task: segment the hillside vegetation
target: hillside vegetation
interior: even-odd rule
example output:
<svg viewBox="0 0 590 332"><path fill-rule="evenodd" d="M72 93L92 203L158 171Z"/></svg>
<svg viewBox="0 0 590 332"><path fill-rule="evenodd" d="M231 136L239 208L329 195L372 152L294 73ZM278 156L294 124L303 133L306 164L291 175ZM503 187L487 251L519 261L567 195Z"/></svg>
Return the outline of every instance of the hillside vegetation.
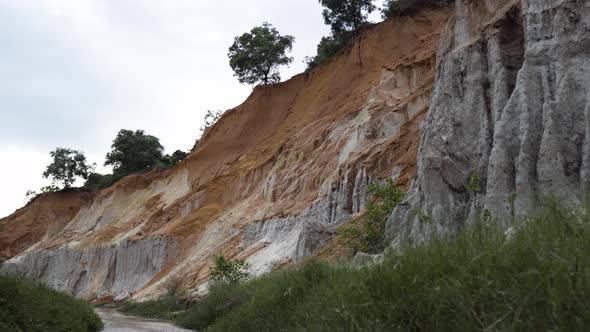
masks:
<svg viewBox="0 0 590 332"><path fill-rule="evenodd" d="M41 332L50 331L54 332L65 331L71 332L100 331L104 324L89 304L81 300L75 299L63 293L49 289L35 282L15 277L0 275L0 331L37 331Z"/></svg>
<svg viewBox="0 0 590 332"><path fill-rule="evenodd" d="M408 246L386 256L382 264L363 267L336 267L320 262L309 262L296 269L274 273L242 284L214 287L209 294L187 309L171 299L141 304L126 304L126 310L150 316L174 318L181 327L214 331L317 331L322 330L375 331L417 330L421 331L496 330L583 330L590 322L590 232L590 209L567 210L552 202L537 214L519 222L508 233L491 224L470 227L453 239L433 239L420 245ZM160 302L159 310L151 310Z"/></svg>

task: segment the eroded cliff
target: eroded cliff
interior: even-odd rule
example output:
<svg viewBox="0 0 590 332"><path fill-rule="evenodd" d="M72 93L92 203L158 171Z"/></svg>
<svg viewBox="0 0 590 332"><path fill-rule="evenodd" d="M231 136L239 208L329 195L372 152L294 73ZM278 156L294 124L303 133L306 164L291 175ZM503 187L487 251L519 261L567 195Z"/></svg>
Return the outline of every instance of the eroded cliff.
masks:
<svg viewBox="0 0 590 332"><path fill-rule="evenodd" d="M388 223L387 235L394 245L407 238L419 240L432 231L447 233L456 231L469 222L488 219L508 224L512 217L522 216L530 212L544 195L554 195L568 204L580 204L590 186L590 2L585 0L501 0L473 1L456 1L454 14L443 35L438 53L436 84L421 139L417 176L410 192L409 199L397 208ZM468 190L471 178L477 180L481 190ZM421 216L427 216L435 223L424 223Z"/></svg>
<svg viewBox="0 0 590 332"><path fill-rule="evenodd" d="M335 228L361 210L366 197L366 186L371 181L391 176L407 189L416 172L416 155L419 144L419 127L428 109L434 84L437 45L451 11L443 8L425 10L418 14L382 23L362 32L351 47L344 50L328 63L281 84L258 87L242 105L225 113L218 123L207 131L197 148L186 160L171 170L125 178L113 187L97 193L76 212L63 218L59 228L48 233L41 228L39 239L34 238L20 249L8 252L7 256L17 255L4 264L4 269L38 277L54 287L87 299L125 297L145 298L163 292L166 285L180 280L186 287L203 289L212 256L220 252L251 262L255 273L262 273L281 263L298 260L317 251L333 237ZM23 210L33 218L42 219L46 212L33 210L30 206Z"/></svg>

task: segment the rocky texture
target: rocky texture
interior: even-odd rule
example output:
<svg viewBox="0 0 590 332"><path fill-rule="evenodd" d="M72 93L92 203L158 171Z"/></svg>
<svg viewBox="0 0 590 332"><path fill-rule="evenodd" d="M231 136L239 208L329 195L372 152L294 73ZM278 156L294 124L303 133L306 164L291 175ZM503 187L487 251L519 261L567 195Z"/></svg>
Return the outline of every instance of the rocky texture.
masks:
<svg viewBox="0 0 590 332"><path fill-rule="evenodd" d="M65 246L55 250L40 250L28 255L22 255L5 263L2 268L8 272L21 274L41 281L50 287L67 292L75 296L86 298L95 298L112 297L116 298L127 297L148 284L152 279L171 259L176 251L176 244L163 237L155 237L136 241L126 239L106 247L93 247L86 249L77 248L73 246Z"/></svg>
<svg viewBox="0 0 590 332"><path fill-rule="evenodd" d="M414 175L420 122L424 119L434 85L435 49L450 12L446 9L436 9L382 23L360 33L353 44L324 65L279 84L257 87L243 104L225 113L218 123L209 129L189 157L171 170L126 178L113 187L98 193L59 232L49 235L8 262L9 268L39 276L56 287L86 298L132 296L138 300L163 293L167 285L181 281L185 287L203 289L213 256L220 253L252 262L255 273L263 273L284 262L297 261L315 252L331 240L336 227L361 210L366 197L366 186L369 181L394 176L401 186L408 187ZM132 265L120 266L118 260L124 255ZM172 259L155 259L158 254Z"/></svg>
<svg viewBox="0 0 590 332"><path fill-rule="evenodd" d="M579 203L590 182L590 2L583 0L495 0L477 1L457 0L455 6L455 14L448 24L439 46L436 84L421 139L417 176L408 199L395 210L387 225L387 235L394 245L407 238L418 240L430 231L454 233L466 223L490 217L506 224L515 216L520 216L530 211L543 195L553 194L569 203ZM481 185L481 192L470 192L466 189L474 171Z"/></svg>
<svg viewBox="0 0 590 332"><path fill-rule="evenodd" d="M24 251L39 241L44 237L50 237L62 231L67 224L78 212L84 205L89 203L94 197L96 193L83 191L66 191L68 192L53 193L45 194L39 197L35 198L24 207L8 217L0 219L0 261L2 261Z"/></svg>

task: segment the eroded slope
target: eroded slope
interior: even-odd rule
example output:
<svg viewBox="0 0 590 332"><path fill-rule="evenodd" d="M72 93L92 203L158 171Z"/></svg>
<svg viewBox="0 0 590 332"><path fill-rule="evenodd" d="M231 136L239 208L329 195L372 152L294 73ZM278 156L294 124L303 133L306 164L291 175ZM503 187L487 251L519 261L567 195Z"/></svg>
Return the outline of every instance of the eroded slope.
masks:
<svg viewBox="0 0 590 332"><path fill-rule="evenodd" d="M383 23L364 31L351 46L325 65L280 84L256 88L245 103L229 111L207 132L199 145L189 158L171 170L126 178L112 188L101 192L75 215L60 232L45 237L31 250L14 257L4 268L41 278L55 287L89 299L104 297L148 297L164 291L166 285L180 280L187 287L203 287L211 258L219 252L249 260L255 273L262 273L281 263L298 260L315 252L331 239L337 226L361 210L366 197L366 186L371 181L389 176L395 177L402 186L408 187L415 173L420 123L426 114L434 84L435 50L449 14L446 9L437 9Z"/></svg>

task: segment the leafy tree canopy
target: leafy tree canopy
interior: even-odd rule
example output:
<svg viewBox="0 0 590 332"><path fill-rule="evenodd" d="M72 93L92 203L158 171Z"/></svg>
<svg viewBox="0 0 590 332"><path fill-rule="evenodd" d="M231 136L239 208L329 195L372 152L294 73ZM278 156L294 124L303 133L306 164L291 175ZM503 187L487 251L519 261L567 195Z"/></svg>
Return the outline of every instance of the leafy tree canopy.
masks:
<svg viewBox="0 0 590 332"><path fill-rule="evenodd" d="M281 36L277 30L270 24L266 22L261 26L255 27L251 31L235 38L233 43L229 50L228 56L230 60L230 65L234 72L240 83L253 84L260 82L263 84L270 84L280 82L280 75L277 69L282 65L288 65L294 60L286 55L286 51L291 51L294 40L294 37L289 35Z"/></svg>
<svg viewBox="0 0 590 332"><path fill-rule="evenodd" d="M77 178L87 179L92 167L86 164L86 158L83 153L78 151L67 148L57 148L53 151L49 153L54 161L48 166L42 176L46 178L51 178L53 183L51 187L55 188L61 185L63 189L70 188Z"/></svg>
<svg viewBox="0 0 590 332"><path fill-rule="evenodd" d="M149 170L155 166L162 164L164 149L157 137L148 135L142 130L138 130L134 131L122 129L117 135L113 142L111 151L106 156L106 160L105 165L112 165L114 174L117 179L125 176L131 174L144 172Z"/></svg>
<svg viewBox="0 0 590 332"><path fill-rule="evenodd" d="M323 15L325 23L331 27L334 36L347 32L354 32L364 26L368 23L368 15L376 9L376 7L371 0L319 0L320 4L324 7Z"/></svg>
<svg viewBox="0 0 590 332"><path fill-rule="evenodd" d="M384 6L382 10L382 14L383 18L390 18L395 16L399 16L410 15L416 13L419 9L430 6L445 6L454 2L454 0L385 0Z"/></svg>
<svg viewBox="0 0 590 332"><path fill-rule="evenodd" d="M168 155L168 154L164 156L162 161L164 165L168 166L172 166L177 164L188 156L188 153L184 151L180 150L176 150L172 155Z"/></svg>

